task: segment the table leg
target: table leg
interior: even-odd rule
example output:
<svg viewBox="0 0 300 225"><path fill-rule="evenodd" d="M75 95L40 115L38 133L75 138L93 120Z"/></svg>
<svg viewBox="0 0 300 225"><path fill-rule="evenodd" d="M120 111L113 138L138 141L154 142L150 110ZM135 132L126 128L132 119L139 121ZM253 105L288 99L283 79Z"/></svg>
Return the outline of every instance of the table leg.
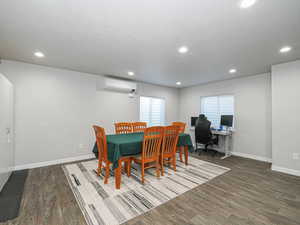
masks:
<svg viewBox="0 0 300 225"><path fill-rule="evenodd" d="M227 135L228 136L224 136L224 148L225 156L221 157L222 160L227 158L231 156L231 154L229 148L229 140L227 140L231 137Z"/></svg>
<svg viewBox="0 0 300 225"><path fill-rule="evenodd" d="M185 160L185 165L188 165L188 153L189 155L188 150L188 146L184 146L184 150Z"/></svg>
<svg viewBox="0 0 300 225"><path fill-rule="evenodd" d="M223 160L231 156L231 154L225 154L225 156L221 157L221 160Z"/></svg>
<svg viewBox="0 0 300 225"><path fill-rule="evenodd" d="M122 165L121 160L120 161L119 159L118 166L115 170L115 185L116 189L120 189L121 181L121 175Z"/></svg>
<svg viewBox="0 0 300 225"><path fill-rule="evenodd" d="M183 162L182 156L183 152L182 149L183 151L183 147L181 145L179 148L179 153L180 161Z"/></svg>

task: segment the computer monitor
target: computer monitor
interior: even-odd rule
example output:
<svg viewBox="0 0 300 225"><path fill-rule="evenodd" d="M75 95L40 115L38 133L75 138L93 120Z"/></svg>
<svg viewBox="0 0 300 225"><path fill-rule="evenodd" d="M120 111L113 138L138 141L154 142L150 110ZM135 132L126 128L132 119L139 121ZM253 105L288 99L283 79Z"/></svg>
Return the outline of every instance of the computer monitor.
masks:
<svg viewBox="0 0 300 225"><path fill-rule="evenodd" d="M232 127L233 123L233 115L221 115L221 126L223 126Z"/></svg>
<svg viewBox="0 0 300 225"><path fill-rule="evenodd" d="M196 120L197 122L198 117L191 117L191 125L193 128L196 124Z"/></svg>

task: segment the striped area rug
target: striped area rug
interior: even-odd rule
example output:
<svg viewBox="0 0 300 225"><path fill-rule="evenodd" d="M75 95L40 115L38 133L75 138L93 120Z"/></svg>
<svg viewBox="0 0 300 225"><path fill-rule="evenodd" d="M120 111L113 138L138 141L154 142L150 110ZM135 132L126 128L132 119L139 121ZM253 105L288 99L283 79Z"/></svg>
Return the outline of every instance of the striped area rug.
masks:
<svg viewBox="0 0 300 225"><path fill-rule="evenodd" d="M227 168L191 157L190 157L188 166L177 160L177 172L165 167L166 172L164 176L158 179L155 175L155 169L147 169L145 175L145 185L140 184L140 166L133 164L131 175L129 178L124 174L122 174L121 190L116 190L113 174L110 178L108 184L104 185L103 178L96 176L97 160L87 161L63 166L63 168L71 188L84 215L89 225L114 225L121 224L158 206L224 173L231 170Z"/></svg>

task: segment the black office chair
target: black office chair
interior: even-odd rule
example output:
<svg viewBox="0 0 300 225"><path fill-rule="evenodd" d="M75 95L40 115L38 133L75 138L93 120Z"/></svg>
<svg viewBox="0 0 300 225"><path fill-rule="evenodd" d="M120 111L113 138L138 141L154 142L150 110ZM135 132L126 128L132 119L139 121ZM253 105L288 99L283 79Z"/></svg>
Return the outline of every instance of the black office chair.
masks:
<svg viewBox="0 0 300 225"><path fill-rule="evenodd" d="M202 144L205 146L204 151L208 152L208 146L216 144L218 144L218 137L213 136L210 129L210 125L211 125L210 121L206 120L207 119L203 120L199 119L196 124L195 129L195 135L196 151L198 151L200 156L202 149L198 149L197 147L197 143ZM216 155L217 151L212 151L216 154L213 155Z"/></svg>

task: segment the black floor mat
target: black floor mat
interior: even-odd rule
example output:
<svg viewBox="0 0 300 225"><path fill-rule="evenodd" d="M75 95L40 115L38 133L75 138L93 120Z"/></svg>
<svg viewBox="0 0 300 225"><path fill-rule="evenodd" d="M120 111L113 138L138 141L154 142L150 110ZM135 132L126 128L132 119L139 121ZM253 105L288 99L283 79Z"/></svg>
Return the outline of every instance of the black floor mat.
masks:
<svg viewBox="0 0 300 225"><path fill-rule="evenodd" d="M0 193L0 222L4 222L15 218L19 215L19 210L21 202L24 189L25 182L28 174L28 170L24 170L20 171L14 171L5 185Z"/></svg>

